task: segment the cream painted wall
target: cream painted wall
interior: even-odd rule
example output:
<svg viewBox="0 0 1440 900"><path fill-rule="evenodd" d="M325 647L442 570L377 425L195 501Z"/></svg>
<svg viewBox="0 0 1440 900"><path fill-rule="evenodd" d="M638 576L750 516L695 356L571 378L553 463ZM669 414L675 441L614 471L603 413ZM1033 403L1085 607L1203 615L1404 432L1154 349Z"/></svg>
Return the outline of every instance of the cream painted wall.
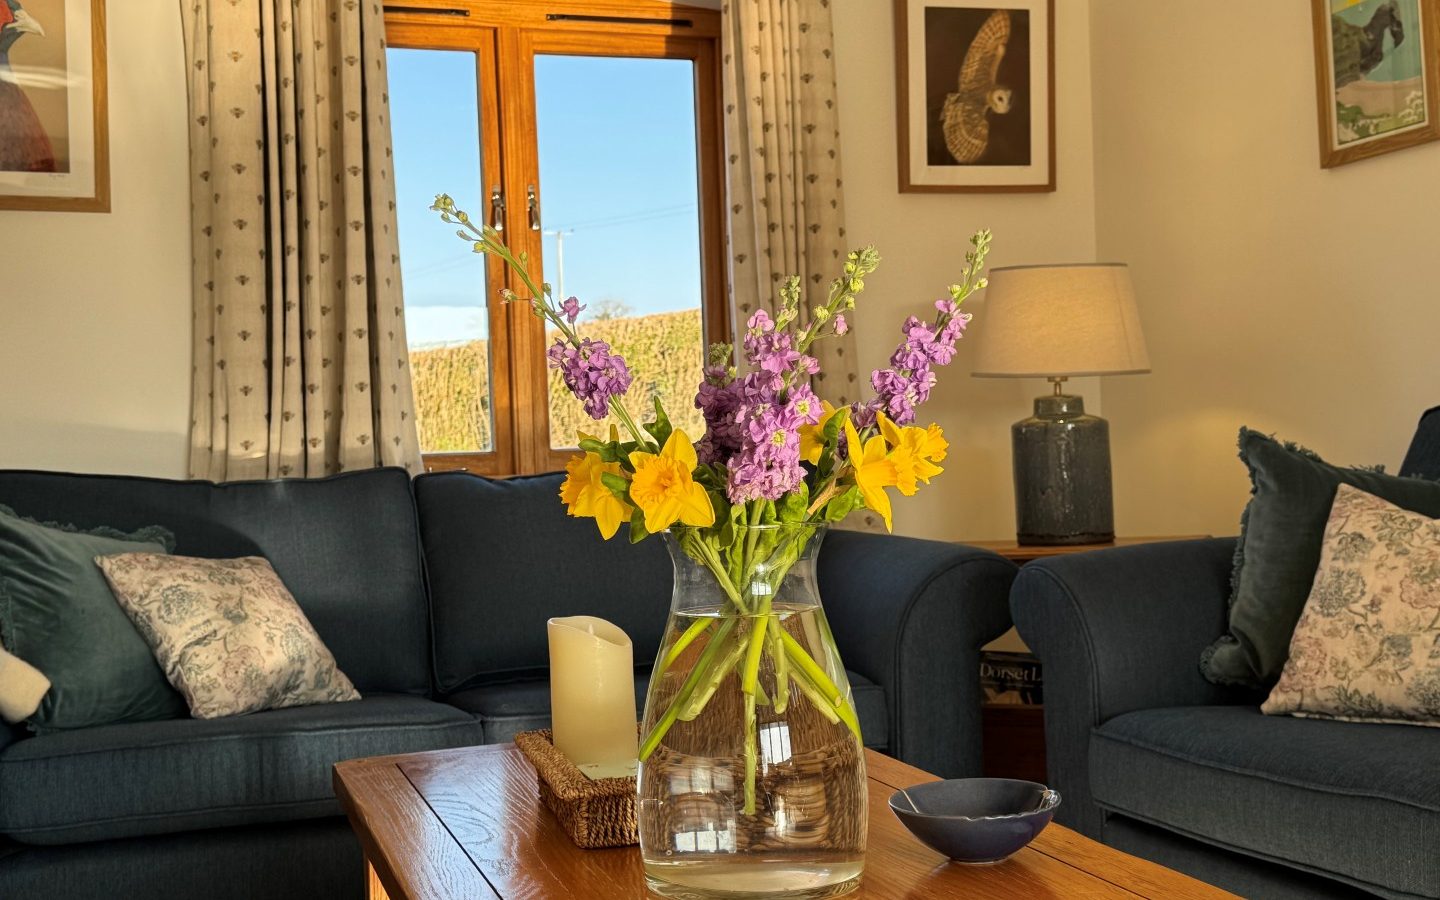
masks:
<svg viewBox="0 0 1440 900"><path fill-rule="evenodd" d="M0 291L0 382L12 387L0 394L0 465L139 473L173 477L184 475L189 394L189 257L184 66L178 19L171 0L145 0L110 21L113 210L109 215L0 212L0 232L7 244L6 276ZM924 312L958 271L970 232L983 226L996 232L991 265L1092 260L1096 254L1087 1L1058 3L1057 78L1058 192L1038 195L903 195L896 192L894 52L891 4L874 0L843 0L834 6L849 232L856 244L876 242L885 258L856 319L862 371L885 364L905 315ZM897 532L944 539L1004 537L1014 534L1008 425L1025 415L1044 383L972 380L964 351L943 375L927 411L943 425L953 444L947 473L927 490L897 506ZM1077 383L1094 410L1100 406L1097 384ZM976 328L983 327L983 304L976 303Z"/></svg>
<svg viewBox="0 0 1440 900"><path fill-rule="evenodd" d="M885 362L899 338L899 325L908 314L924 315L960 270L970 234L985 226L995 232L990 266L1095 260L1095 192L1093 165L1088 0L1063 0L1056 4L1057 192L1045 194L902 194L897 192L893 4L879 0L842 0L833 4L847 228L853 244L876 243L882 255L882 267L868 281L856 318L862 378ZM1029 414L1033 397L1048 390L1044 382L976 379L969 376L970 355L963 342L955 363L944 370L924 414L940 423L952 443L945 474L911 498L896 503L896 532L947 540L1014 537L1014 515L1009 425ZM1099 389L1092 378L1073 382L1093 412L1099 410ZM975 304L973 330L984 328L983 302Z"/></svg>
<svg viewBox="0 0 1440 900"><path fill-rule="evenodd" d="M1208 4L1120 0L1093 0L1092 13L1097 181L1097 228L1100 256L1131 262L1154 374L1104 380L1105 411L1113 426L1118 526L1131 533L1235 533L1249 482L1234 452L1235 433L1242 424L1307 444L1336 463L1398 463L1421 410L1440 402L1440 293L1435 274L1440 198L1440 142L1327 171L1319 168L1309 3L1246 3L1244 29Z"/></svg>
<svg viewBox="0 0 1440 900"><path fill-rule="evenodd" d="M0 211L3 274L0 280L0 466L184 476L189 412L190 327L188 149L183 49L175 0L127 0L123 16L111 5L108 70L113 212L89 214Z"/></svg>

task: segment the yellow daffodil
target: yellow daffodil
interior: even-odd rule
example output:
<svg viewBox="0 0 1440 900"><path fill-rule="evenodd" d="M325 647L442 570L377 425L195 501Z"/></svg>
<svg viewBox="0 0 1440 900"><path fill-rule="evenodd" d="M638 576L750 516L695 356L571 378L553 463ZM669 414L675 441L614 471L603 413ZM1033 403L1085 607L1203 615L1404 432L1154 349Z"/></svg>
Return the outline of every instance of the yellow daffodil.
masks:
<svg viewBox="0 0 1440 900"><path fill-rule="evenodd" d="M824 430L837 411L828 401L821 400L823 414L816 425L803 425L799 427L800 447L800 458L814 465L818 465L824 446Z"/></svg>
<svg viewBox="0 0 1440 900"><path fill-rule="evenodd" d="M631 517L631 507L612 492L603 482L602 477L605 473L622 474L620 463L605 463L596 453L589 452L571 457L566 467L567 476L561 487L560 498L566 504L569 515L577 517L593 517L604 539L612 538L622 523Z"/></svg>
<svg viewBox="0 0 1440 900"><path fill-rule="evenodd" d="M848 417L844 424L850 463L855 483L858 487L867 507L881 515L888 530L892 530L892 509L890 499L884 491L885 487L896 485L898 478L895 464L887 457L886 440L877 434L862 446L859 434Z"/></svg>
<svg viewBox="0 0 1440 900"><path fill-rule="evenodd" d="M693 480L692 473L698 462L696 452L684 430L675 429L658 455L640 451L630 453L630 461L634 468L630 493L635 504L644 512L646 529L652 533L662 532L676 522L702 528L714 524L715 516L710 499L703 486Z"/></svg>
<svg viewBox="0 0 1440 900"><path fill-rule="evenodd" d="M940 428L936 423L926 427L897 425L880 413L877 417L882 435L891 447L889 458L894 464L897 472L897 485L901 493L906 496L914 495L918 489L918 482L929 483L930 478L943 472L943 468L935 464L944 460L947 454L948 444Z"/></svg>

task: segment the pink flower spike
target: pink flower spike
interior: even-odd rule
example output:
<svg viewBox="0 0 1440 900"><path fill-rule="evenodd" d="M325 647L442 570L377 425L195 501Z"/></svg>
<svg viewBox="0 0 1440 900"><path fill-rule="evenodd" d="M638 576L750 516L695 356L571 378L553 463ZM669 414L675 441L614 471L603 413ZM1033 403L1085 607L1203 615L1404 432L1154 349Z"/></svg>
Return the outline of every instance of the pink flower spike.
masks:
<svg viewBox="0 0 1440 900"><path fill-rule="evenodd" d="M848 323L843 315L837 314L834 318L834 329L836 335L843 335L847 333L849 329Z"/></svg>

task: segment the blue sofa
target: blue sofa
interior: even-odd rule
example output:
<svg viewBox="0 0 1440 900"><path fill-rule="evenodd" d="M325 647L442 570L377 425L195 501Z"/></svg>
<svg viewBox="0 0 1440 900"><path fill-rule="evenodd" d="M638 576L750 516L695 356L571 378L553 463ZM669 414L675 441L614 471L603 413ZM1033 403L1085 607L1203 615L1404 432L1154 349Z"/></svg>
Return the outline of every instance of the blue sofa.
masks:
<svg viewBox="0 0 1440 900"><path fill-rule="evenodd" d="M1217 686L1203 678L1197 665L1202 650L1225 630L1235 539L1210 539L1119 548L1055 558L1024 567L1011 592L1012 613L1020 634L1041 659L1045 674L1045 729L1050 782L1065 797L1057 820L1109 845L1183 871L1249 898L1357 897L1440 897L1440 730L1414 726L1360 724L1260 715L1261 694ZM1400 474L1440 479L1440 413L1440 406L1424 415Z"/></svg>
<svg viewBox="0 0 1440 900"><path fill-rule="evenodd" d="M609 617L633 636L637 662L654 659L668 610L672 569L661 543L602 542L590 522L567 518L557 498L559 475L492 481L459 472L410 477L393 468L317 480L220 483L0 470L0 503L37 520L126 529L158 524L176 533L176 553L208 557L262 555L271 561L362 696L358 702L280 710L227 719L129 723L35 736L0 724L0 898L359 898L363 893L360 851L331 793L331 766L347 758L507 741L518 731L548 725L545 619L584 612ZM1010 624L1006 598L1016 569L997 555L956 545L857 533L834 533L820 554L821 588L850 677L867 745L943 775L974 775L980 768L978 650Z"/></svg>

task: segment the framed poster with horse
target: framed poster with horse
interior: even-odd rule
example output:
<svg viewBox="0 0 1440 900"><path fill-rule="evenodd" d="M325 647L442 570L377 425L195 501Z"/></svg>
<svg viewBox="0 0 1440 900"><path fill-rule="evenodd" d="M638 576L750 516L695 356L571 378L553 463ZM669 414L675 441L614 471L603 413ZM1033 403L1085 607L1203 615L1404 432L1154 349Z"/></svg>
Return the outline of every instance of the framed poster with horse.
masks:
<svg viewBox="0 0 1440 900"><path fill-rule="evenodd" d="M104 0L0 0L0 209L105 212L110 210Z"/></svg>
<svg viewBox="0 0 1440 900"><path fill-rule="evenodd" d="M1053 0L895 0L899 191L904 192L1039 192L1055 190Z"/></svg>
<svg viewBox="0 0 1440 900"><path fill-rule="evenodd" d="M1327 169L1440 138L1440 0L1312 0L1317 77L1317 91L1321 165Z"/></svg>

